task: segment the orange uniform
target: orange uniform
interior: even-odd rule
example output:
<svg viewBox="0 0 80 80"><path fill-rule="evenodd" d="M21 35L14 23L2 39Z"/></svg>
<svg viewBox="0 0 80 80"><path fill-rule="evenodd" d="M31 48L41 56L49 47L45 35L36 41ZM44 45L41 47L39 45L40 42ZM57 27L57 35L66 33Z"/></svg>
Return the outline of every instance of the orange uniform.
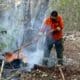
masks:
<svg viewBox="0 0 80 80"><path fill-rule="evenodd" d="M47 18L44 23L46 26L47 27L49 27L54 30L54 34L53 32L52 36L54 40L58 40L62 38L63 36L63 31L62 33L63 25L63 21L61 16L59 16L58 15L57 20L56 22L52 21L51 17ZM57 27L60 27L60 31L57 30Z"/></svg>

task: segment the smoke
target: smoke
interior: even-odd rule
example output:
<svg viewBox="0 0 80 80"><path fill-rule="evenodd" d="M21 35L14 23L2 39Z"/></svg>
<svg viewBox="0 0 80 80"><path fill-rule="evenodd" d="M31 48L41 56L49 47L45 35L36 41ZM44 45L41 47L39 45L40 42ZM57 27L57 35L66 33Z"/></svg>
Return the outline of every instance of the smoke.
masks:
<svg viewBox="0 0 80 80"><path fill-rule="evenodd" d="M33 51L26 51L24 52L27 57L28 57L27 62L28 64L27 69L28 71L32 69L33 68L35 64L42 65L42 63L44 55L44 46L45 40L45 36L44 36L40 37L40 38L38 42L36 42L36 47L35 45L36 49L33 53Z"/></svg>
<svg viewBox="0 0 80 80"><path fill-rule="evenodd" d="M28 65L27 67L30 69L32 69L33 68L35 64L39 64L38 65L42 63L43 55L43 51L42 51L38 49L38 50L33 53L32 54L29 58Z"/></svg>
<svg viewBox="0 0 80 80"><path fill-rule="evenodd" d="M48 2L44 1L39 1L37 0L37 3L35 0L31 0L31 4L30 2L31 8L30 7L31 11L31 19L30 23L31 21L31 26L28 27L31 28L32 27L35 31L35 33L32 29L31 34L27 33L29 34L26 34L26 36L29 42L33 40L33 38L29 40L29 37L34 36L35 39L36 35L37 34L38 34L39 29L43 27L43 23L44 17L47 15L43 13L47 12L46 11L48 6ZM28 47L27 47L25 51L25 55L29 56L28 57L27 64L28 62L27 70L31 70L34 66L35 64L42 65L42 63L44 55L44 50L45 44L44 46L46 36L42 35L44 36L41 36L38 41L39 42L34 43Z"/></svg>
<svg viewBox="0 0 80 80"><path fill-rule="evenodd" d="M6 29L8 33L4 36L3 35L3 39L5 42L6 46L4 50L3 49L4 53L6 51L11 51L16 49L17 48L21 47L22 45L21 46L23 39L22 41L23 36L28 39L29 42L33 40L33 37L35 37L38 31L42 26L40 25L43 25L42 22L45 16L45 14L44 14L47 8L48 2L44 1L40 0L42 1L38 1L38 3L35 7L36 2L37 1L30 0L34 2L33 3L34 5L30 8L32 11L31 17L31 21L28 22L31 22L31 26L29 26L29 28L34 27L32 28L37 29L36 32L35 32L31 30L31 33L29 30L25 30L28 32L25 32L29 34L25 35L24 36L25 26L24 28L24 23L28 21L26 20L27 21L23 21L24 19L24 8L23 4L20 3L20 2L15 5L15 8L14 6L9 9L9 10L4 13L4 21L2 26ZM24 49L23 50L23 54L28 57L26 57L27 59L26 63L28 63L28 68L30 68L30 69L34 67L35 64L42 64L42 62L44 54L44 48L45 36L41 36L43 37L40 37L39 41L35 43L34 43L28 47ZM19 6L17 8L17 5L21 5ZM23 43L26 43L26 40L24 40L25 42ZM29 39L30 36L30 41ZM32 5L31 3L30 5ZM27 25L26 26L27 28Z"/></svg>
<svg viewBox="0 0 80 80"><path fill-rule="evenodd" d="M2 46L5 46L3 47L2 48L2 52L5 53L7 51L13 51L17 49L17 48L21 46L23 35L23 22L21 21L23 18L23 10L22 12L23 8L21 3L19 7L16 6L16 9L14 6L10 6L11 5L13 5L15 3L11 4L10 2L8 3L9 0L7 0L5 4L5 5L9 4L8 5L11 7L7 10L4 10L3 14L3 18L2 20L1 18L2 22L0 25L0 31L2 27L2 31L6 30L7 32L7 34L3 35L0 36L0 37L1 38L0 45L3 44Z"/></svg>

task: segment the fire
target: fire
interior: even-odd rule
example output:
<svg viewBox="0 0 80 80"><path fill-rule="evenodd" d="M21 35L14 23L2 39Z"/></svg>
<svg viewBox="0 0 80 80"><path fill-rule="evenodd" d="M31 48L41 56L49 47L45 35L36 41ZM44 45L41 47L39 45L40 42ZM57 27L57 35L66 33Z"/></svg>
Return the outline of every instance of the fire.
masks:
<svg viewBox="0 0 80 80"><path fill-rule="evenodd" d="M20 54L15 53L17 54L10 52L6 52L4 56L7 63L8 62L12 62L13 60L20 59L25 63L27 63L27 58L24 54L23 56L23 53L18 53Z"/></svg>

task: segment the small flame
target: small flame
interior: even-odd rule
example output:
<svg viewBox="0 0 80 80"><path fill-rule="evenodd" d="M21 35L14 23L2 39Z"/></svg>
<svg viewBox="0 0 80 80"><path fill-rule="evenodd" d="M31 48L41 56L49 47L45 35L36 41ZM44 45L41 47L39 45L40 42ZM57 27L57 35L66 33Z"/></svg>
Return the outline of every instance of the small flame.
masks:
<svg viewBox="0 0 80 80"><path fill-rule="evenodd" d="M19 55L17 54L15 54L11 52L6 52L5 56L4 56L6 61L9 62L11 62L16 59L23 59L21 60L25 63L27 63L27 57L22 54L24 53L19 53Z"/></svg>

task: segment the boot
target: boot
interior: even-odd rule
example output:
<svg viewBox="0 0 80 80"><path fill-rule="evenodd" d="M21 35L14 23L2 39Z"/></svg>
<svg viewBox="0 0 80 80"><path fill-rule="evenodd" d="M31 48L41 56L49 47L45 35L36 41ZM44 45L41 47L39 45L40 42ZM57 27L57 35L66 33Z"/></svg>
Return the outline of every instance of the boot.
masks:
<svg viewBox="0 0 80 80"><path fill-rule="evenodd" d="M44 66L48 66L48 60L43 60L43 64Z"/></svg>
<svg viewBox="0 0 80 80"><path fill-rule="evenodd" d="M58 59L58 63L59 65L63 65L63 60L62 59Z"/></svg>

